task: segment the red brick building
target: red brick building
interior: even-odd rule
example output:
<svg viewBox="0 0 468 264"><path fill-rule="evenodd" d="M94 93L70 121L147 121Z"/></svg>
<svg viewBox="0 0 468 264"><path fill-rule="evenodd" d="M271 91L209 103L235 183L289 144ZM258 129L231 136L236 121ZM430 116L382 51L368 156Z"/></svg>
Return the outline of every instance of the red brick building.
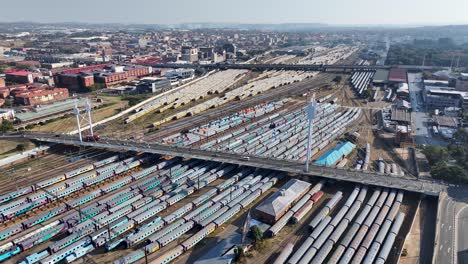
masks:
<svg viewBox="0 0 468 264"><path fill-rule="evenodd" d="M56 80L58 85L64 87L66 87L72 90L78 91L83 90L94 85L94 76L90 74L80 73L76 74L63 74L57 75Z"/></svg>
<svg viewBox="0 0 468 264"><path fill-rule="evenodd" d="M32 106L44 104L66 99L70 96L67 88L55 88L53 89L35 89L23 91L15 96L15 103L24 105L28 105Z"/></svg>
<svg viewBox="0 0 468 264"><path fill-rule="evenodd" d="M126 82L134 80L140 77L150 75L153 68L149 67L129 66L131 67L125 67L122 72L107 72L99 73L95 74L95 82L102 84L106 87L110 87Z"/></svg>
<svg viewBox="0 0 468 264"><path fill-rule="evenodd" d="M33 73L26 71L11 71L13 72L9 72L5 73L7 82L18 83L24 84L28 83L32 83L34 80Z"/></svg>

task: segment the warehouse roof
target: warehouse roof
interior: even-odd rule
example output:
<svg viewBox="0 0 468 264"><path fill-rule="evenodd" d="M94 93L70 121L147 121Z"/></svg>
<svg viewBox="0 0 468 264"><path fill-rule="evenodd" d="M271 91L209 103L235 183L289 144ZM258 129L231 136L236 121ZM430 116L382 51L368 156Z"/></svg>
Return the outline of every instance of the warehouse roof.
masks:
<svg viewBox="0 0 468 264"><path fill-rule="evenodd" d="M266 214L276 216L282 213L290 207L295 200L299 198L301 194L302 194L310 188L311 184L300 180L295 179L291 179L285 184L276 192L272 195L266 199L258 206L257 206L256 210L260 211Z"/></svg>
<svg viewBox="0 0 468 264"><path fill-rule="evenodd" d="M373 82L376 83L384 83L388 82L389 72L388 70L380 69L378 70L377 70L373 78Z"/></svg>
<svg viewBox="0 0 468 264"><path fill-rule="evenodd" d="M391 120L393 121L409 123L411 122L411 113L409 112L405 109L398 109L396 105L394 105L392 106L391 115Z"/></svg>
<svg viewBox="0 0 468 264"><path fill-rule="evenodd" d="M444 116L435 116L433 117L435 124L436 122L438 126L446 127L457 128L459 125L458 119L454 117Z"/></svg>
<svg viewBox="0 0 468 264"><path fill-rule="evenodd" d="M402 83L407 83L407 72L405 69L397 68L392 68L389 73L389 81L393 82Z"/></svg>
<svg viewBox="0 0 468 264"><path fill-rule="evenodd" d="M346 156L353 151L353 150L356 146L352 143L348 141L344 142L339 145L334 149L328 151L319 158L315 163L315 164L327 166L331 166L333 165L339 160L343 157Z"/></svg>

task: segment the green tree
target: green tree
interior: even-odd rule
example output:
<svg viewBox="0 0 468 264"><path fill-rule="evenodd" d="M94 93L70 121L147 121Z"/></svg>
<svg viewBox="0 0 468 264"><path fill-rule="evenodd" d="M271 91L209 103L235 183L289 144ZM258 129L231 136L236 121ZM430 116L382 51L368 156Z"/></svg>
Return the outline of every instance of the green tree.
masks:
<svg viewBox="0 0 468 264"><path fill-rule="evenodd" d="M13 123L8 120L3 120L0 126L0 132L4 133L13 129Z"/></svg>
<svg viewBox="0 0 468 264"><path fill-rule="evenodd" d="M255 243L259 242L263 240L263 234L259 227L257 225L253 225L250 229L251 232Z"/></svg>
<svg viewBox="0 0 468 264"><path fill-rule="evenodd" d="M9 100L5 100L4 104L2 105L7 108L8 108L12 106L12 102Z"/></svg>
<svg viewBox="0 0 468 264"><path fill-rule="evenodd" d="M456 143L466 146L468 146L468 131L462 128L459 128L454 135L453 139L454 139Z"/></svg>
<svg viewBox="0 0 468 264"><path fill-rule="evenodd" d="M234 250L234 258L233 260L236 264L236 262L240 262L240 261L244 256L244 248L241 246L236 246Z"/></svg>
<svg viewBox="0 0 468 264"><path fill-rule="evenodd" d="M338 75L334 77L333 82L337 83L337 84L341 83L342 79L342 76Z"/></svg>
<svg viewBox="0 0 468 264"><path fill-rule="evenodd" d="M441 147L435 146L429 146L425 148L424 148L423 152L426 156L427 160L428 160L430 165L433 165L437 163L438 162L442 162L447 160L448 154L446 149Z"/></svg>
<svg viewBox="0 0 468 264"><path fill-rule="evenodd" d="M26 150L26 145L24 144L19 144L16 146L16 150L18 151L22 151L21 152Z"/></svg>
<svg viewBox="0 0 468 264"><path fill-rule="evenodd" d="M437 164L431 167L431 174L433 178L445 180L449 182L453 182L461 184L462 183L468 183L468 172L461 167L460 166L456 166L448 165L444 162L438 162Z"/></svg>

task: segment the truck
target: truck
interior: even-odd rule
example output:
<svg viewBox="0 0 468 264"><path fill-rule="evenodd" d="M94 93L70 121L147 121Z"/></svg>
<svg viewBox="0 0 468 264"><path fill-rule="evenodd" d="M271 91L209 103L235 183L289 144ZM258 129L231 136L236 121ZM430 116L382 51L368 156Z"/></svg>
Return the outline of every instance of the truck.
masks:
<svg viewBox="0 0 468 264"><path fill-rule="evenodd" d="M92 134L94 135L89 134L84 137L84 141L89 142L99 141L100 140L100 136L97 134Z"/></svg>

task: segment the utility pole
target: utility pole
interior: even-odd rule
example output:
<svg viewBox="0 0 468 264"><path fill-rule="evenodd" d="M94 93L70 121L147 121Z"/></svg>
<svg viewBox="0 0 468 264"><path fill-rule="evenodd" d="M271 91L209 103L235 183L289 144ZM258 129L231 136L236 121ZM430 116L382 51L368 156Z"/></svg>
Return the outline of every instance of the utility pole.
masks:
<svg viewBox="0 0 468 264"><path fill-rule="evenodd" d="M90 129L90 133L92 137L94 135L93 131L93 127L91 115L91 108L92 110L91 105L89 99L87 99L86 106L86 111L88 115L88 121Z"/></svg>
<svg viewBox="0 0 468 264"><path fill-rule="evenodd" d="M77 125L78 129L78 131L80 142L83 142L82 137L81 131L80 118L80 113L77 105L75 103L75 106L73 110L74 111L74 115L76 116Z"/></svg>
<svg viewBox="0 0 468 264"><path fill-rule="evenodd" d="M311 143L312 125L315 118L317 104L315 100L315 93L312 97L311 101L307 108L308 120L308 126L307 151L307 155L305 163L305 171L308 172L309 170L309 164L311 157Z"/></svg>

